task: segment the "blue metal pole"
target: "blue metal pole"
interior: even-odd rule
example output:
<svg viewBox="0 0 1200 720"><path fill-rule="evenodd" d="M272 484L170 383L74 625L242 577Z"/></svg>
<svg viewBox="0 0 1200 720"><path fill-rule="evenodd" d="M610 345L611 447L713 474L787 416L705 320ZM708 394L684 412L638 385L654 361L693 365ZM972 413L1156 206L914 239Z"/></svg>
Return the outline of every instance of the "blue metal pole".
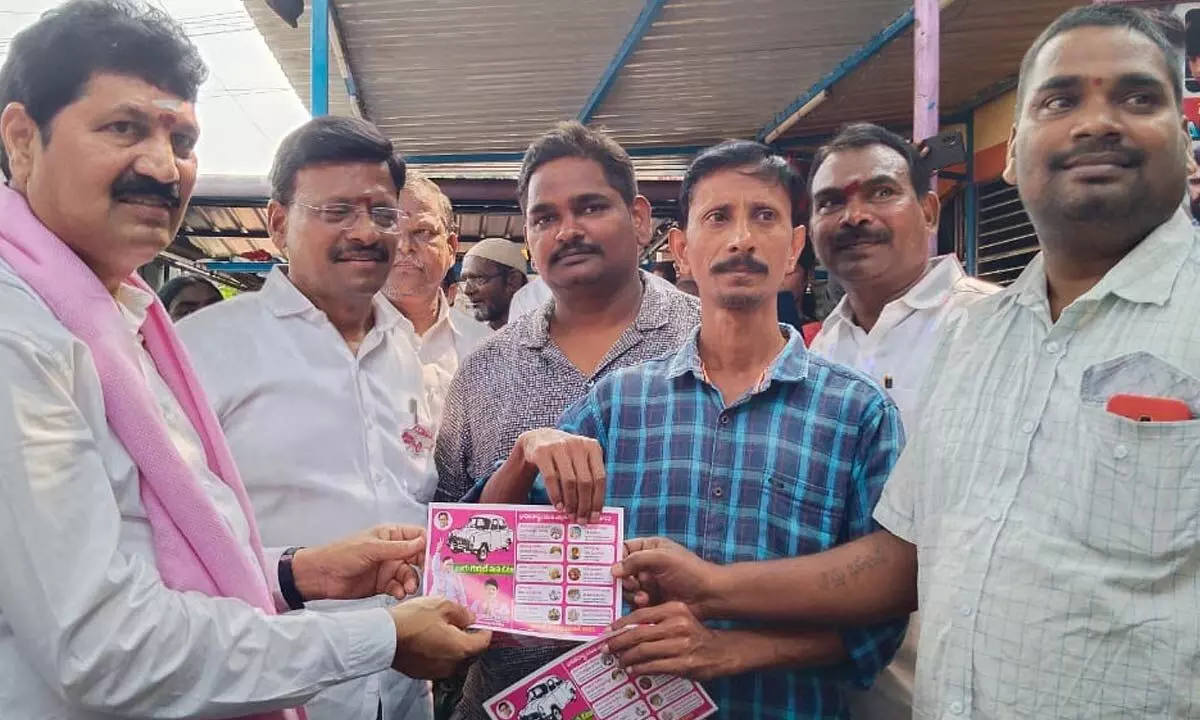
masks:
<svg viewBox="0 0 1200 720"><path fill-rule="evenodd" d="M314 117L327 115L329 111L329 0L312 0L311 15L310 68L311 112Z"/></svg>
<svg viewBox="0 0 1200 720"><path fill-rule="evenodd" d="M965 269L968 274L973 276L977 274L978 231L978 207L979 203L978 184L975 175L975 168L974 109L966 120L966 184L964 200L965 258Z"/></svg>

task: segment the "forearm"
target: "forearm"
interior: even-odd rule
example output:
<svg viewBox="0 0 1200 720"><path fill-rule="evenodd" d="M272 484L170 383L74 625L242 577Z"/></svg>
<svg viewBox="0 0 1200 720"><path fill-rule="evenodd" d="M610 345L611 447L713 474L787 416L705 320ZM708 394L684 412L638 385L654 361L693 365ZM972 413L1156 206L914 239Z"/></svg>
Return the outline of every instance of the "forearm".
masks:
<svg viewBox="0 0 1200 720"><path fill-rule="evenodd" d="M775 628L764 628L751 630L731 630L717 631L723 642L729 649L730 664L723 675L735 675L781 668L798 669L826 666L841 663L849 657L841 635L835 631L798 630Z"/></svg>
<svg viewBox="0 0 1200 720"><path fill-rule="evenodd" d="M715 569L711 591L699 608L704 617L777 622L826 623L837 625L862 625L903 616L915 610L917 603L917 559L915 546L883 530L817 555L750 563L739 563Z"/></svg>
<svg viewBox="0 0 1200 720"><path fill-rule="evenodd" d="M507 459L501 466L486 482L479 499L479 503L494 504L523 504L527 503L537 475L537 469L525 460L520 441L518 441Z"/></svg>

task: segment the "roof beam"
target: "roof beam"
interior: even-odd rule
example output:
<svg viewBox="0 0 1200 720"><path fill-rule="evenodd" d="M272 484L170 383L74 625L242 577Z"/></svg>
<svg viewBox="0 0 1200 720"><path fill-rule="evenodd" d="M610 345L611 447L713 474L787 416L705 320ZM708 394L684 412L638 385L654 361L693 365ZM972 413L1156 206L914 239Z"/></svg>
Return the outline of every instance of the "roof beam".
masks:
<svg viewBox="0 0 1200 720"><path fill-rule="evenodd" d="M580 122L585 123L589 122L608 94L620 72L665 5L668 0L646 0L642 10L582 108L577 117Z"/></svg>
<svg viewBox="0 0 1200 720"><path fill-rule="evenodd" d="M463 164L497 162L521 162L525 153L521 152L492 152L406 155L404 158L407 163L423 165ZM708 147L704 145L684 145L682 146L637 146L625 149L631 157L653 157L693 155Z"/></svg>
<svg viewBox="0 0 1200 720"><path fill-rule="evenodd" d="M759 131L756 139L761 142L785 124L798 112L851 73L906 31L914 24L915 12L911 8L841 62L837 67L798 97L787 107L775 115L771 121Z"/></svg>

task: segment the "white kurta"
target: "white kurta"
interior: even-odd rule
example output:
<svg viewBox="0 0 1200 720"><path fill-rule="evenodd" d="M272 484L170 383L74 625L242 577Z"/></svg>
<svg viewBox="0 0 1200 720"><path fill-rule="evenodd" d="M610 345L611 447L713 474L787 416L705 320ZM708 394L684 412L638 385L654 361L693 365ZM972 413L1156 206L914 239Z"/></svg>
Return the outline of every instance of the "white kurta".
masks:
<svg viewBox="0 0 1200 720"><path fill-rule="evenodd" d="M222 717L299 704L331 685L388 668L395 651L395 629L389 614L378 608L337 615L302 613L271 617L240 601L172 591L163 586L156 569L150 527L140 499L138 469L107 423L101 385L89 349L68 332L30 288L0 260L0 504L0 709L5 718L54 718L58 720L101 720L115 716L147 718ZM247 522L231 491L206 468L199 437L142 349L141 364L176 447L249 555ZM123 313L130 322L128 342L140 345L137 335L152 297L129 286L119 293ZM272 564L267 579L277 580Z"/></svg>

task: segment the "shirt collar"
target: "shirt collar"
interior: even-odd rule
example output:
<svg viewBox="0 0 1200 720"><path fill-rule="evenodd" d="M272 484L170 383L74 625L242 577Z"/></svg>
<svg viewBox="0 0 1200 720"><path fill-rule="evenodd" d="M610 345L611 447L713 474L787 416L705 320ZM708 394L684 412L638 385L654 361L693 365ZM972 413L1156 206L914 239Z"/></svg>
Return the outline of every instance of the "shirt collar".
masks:
<svg viewBox="0 0 1200 720"><path fill-rule="evenodd" d="M639 332L647 332L663 328L667 325L670 319L670 311L667 293L676 291L662 288L648 279L649 275L643 271L639 271L643 289L641 305L632 327ZM519 325L519 342L532 349L541 349L546 347L550 342L549 328L555 305L553 297L549 302L527 316L528 321Z"/></svg>
<svg viewBox="0 0 1200 720"><path fill-rule="evenodd" d="M137 336L148 317L149 311L155 300L155 296L129 283L123 283L118 289L115 300L122 315L130 327L131 333Z"/></svg>
<svg viewBox="0 0 1200 720"><path fill-rule="evenodd" d="M453 317L450 313L450 308L443 291L439 287L438 294L438 309L434 323L430 327L426 332L426 336L434 332L442 323L447 323L450 327L452 332L458 333L453 323ZM415 336L416 334L414 325L409 318L400 312L400 316L397 322L403 329ZM395 306L389 303L394 308Z"/></svg>
<svg viewBox="0 0 1200 720"><path fill-rule="evenodd" d="M302 315L311 319L319 316L327 321L324 314L303 294L295 286L279 267L275 267L270 272L263 286L259 292L274 314L279 318ZM375 323L373 329L384 333L397 326L404 317L382 294L378 293L372 299Z"/></svg>
<svg viewBox="0 0 1200 720"><path fill-rule="evenodd" d="M809 361L808 353L804 346L802 335L789 325L780 324L780 329L787 337L787 342L779 354L768 367L764 375L764 381L754 392L760 392L774 382L797 383L803 381L807 376ZM691 372L701 382L707 382L698 349L698 339L701 328L697 326L684 344L669 360L667 366L667 376L673 380Z"/></svg>
<svg viewBox="0 0 1200 720"><path fill-rule="evenodd" d="M1157 228L1132 250L1080 299L1098 300L1112 294L1132 303L1163 305L1168 301L1178 276L1188 259L1197 240L1197 231L1183 210L1179 209L1172 217ZM1048 294L1043 257L1040 252L1010 288L1010 292L1019 304L1031 307L1044 305L1048 307Z"/></svg>
<svg viewBox="0 0 1200 720"><path fill-rule="evenodd" d="M941 306L950 298L956 284L967 275L955 255L946 255L931 259L922 278L900 298L892 302L902 303L915 310L924 310ZM848 295L844 295L822 324L832 330L841 324L854 325L853 313Z"/></svg>

